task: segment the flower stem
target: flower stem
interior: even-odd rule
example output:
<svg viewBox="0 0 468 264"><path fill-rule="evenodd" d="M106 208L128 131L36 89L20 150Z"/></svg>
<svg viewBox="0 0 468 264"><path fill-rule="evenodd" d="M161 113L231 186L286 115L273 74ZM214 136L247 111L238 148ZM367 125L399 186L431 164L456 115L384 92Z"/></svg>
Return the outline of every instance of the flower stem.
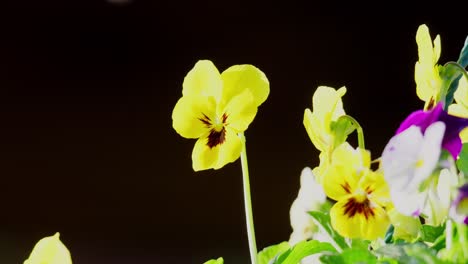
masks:
<svg viewBox="0 0 468 264"><path fill-rule="evenodd" d="M445 248L448 250L450 250L452 246L453 234L452 220L451 219L447 219L446 224L446 244Z"/></svg>
<svg viewBox="0 0 468 264"><path fill-rule="evenodd" d="M248 239L250 255L252 264L257 264L257 251L255 235L254 224L253 219L251 198L250 191L250 187L248 165L247 160L246 145L246 141L245 137L243 133L239 133L239 137L240 137L243 145L243 149L241 153L241 160L243 179L244 204L245 208L246 220Z"/></svg>
<svg viewBox="0 0 468 264"><path fill-rule="evenodd" d="M459 241L462 246L463 249L464 259L467 259L468 257L468 243L466 235L466 228L465 224L461 223L457 223L457 229Z"/></svg>
<svg viewBox="0 0 468 264"><path fill-rule="evenodd" d="M349 120L353 124L356 129L358 140L358 144L359 148L364 149L365 149L364 135L363 130L361 126L357 121L356 119L348 115L345 115L340 118L345 118Z"/></svg>

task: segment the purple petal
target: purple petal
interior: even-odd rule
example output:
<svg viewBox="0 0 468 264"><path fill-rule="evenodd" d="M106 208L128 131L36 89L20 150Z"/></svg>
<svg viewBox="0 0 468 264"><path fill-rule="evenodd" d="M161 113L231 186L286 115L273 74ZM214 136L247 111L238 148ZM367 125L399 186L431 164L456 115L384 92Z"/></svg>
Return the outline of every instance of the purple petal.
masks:
<svg viewBox="0 0 468 264"><path fill-rule="evenodd" d="M444 112L442 106L442 104L439 104L431 110L430 111L426 111L420 110L416 111L411 114L402 122L400 126L397 130L396 134L398 134L402 132L408 128L414 125L420 127L423 133L425 131L428 126L437 121L438 121L440 115Z"/></svg>
<svg viewBox="0 0 468 264"><path fill-rule="evenodd" d="M459 134L464 128L468 126L468 119L452 116L443 110L442 103L439 103L432 109L428 111L419 110L414 112L407 117L401 124L396 133L398 134L410 127L414 125L420 127L423 133L424 133L428 126L437 121L441 121L445 124L446 128L442 144L442 148L450 152L454 159L457 159L462 147L462 143Z"/></svg>
<svg viewBox="0 0 468 264"><path fill-rule="evenodd" d="M452 155L455 160L456 160L461 150L462 146L462 142L459 135L464 128L468 126L468 119L453 116L449 115L444 111L441 115L439 120L445 123L446 126L446 130L444 135L444 139L442 144L443 148L449 151Z"/></svg>

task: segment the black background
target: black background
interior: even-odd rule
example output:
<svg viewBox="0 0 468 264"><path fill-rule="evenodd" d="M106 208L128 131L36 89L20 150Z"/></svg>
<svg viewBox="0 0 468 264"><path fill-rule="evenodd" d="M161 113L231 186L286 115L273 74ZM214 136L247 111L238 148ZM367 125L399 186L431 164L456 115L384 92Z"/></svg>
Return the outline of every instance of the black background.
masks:
<svg viewBox="0 0 468 264"><path fill-rule="evenodd" d="M349 88L344 100L345 110L359 121L364 128L367 146L377 158L401 120L412 111L424 106L416 97L413 75L417 52L415 33L420 24L427 23L433 36L441 33L442 45L441 63L456 59L468 32L462 17L455 9L410 10L406 7L306 4L291 2L273 3L204 1L178 2L139 1L127 2L97 0L93 1L41 1L1 3L0 13L0 264L22 263L38 239L60 232L62 240L72 252L74 263L95 264L144 263L202 263L208 259L223 256L227 263L248 263L248 250L244 220L240 161L220 169L194 173L191 167L191 152L195 141L182 138L172 129L171 112L181 93L183 77L199 59L211 59L221 71L234 64L253 64L265 72L271 83L270 95L246 133L258 249L289 239L290 230L289 207L298 192L300 170L305 166L318 166L318 153L310 142L302 124L304 108L311 107L311 96L318 85Z"/></svg>

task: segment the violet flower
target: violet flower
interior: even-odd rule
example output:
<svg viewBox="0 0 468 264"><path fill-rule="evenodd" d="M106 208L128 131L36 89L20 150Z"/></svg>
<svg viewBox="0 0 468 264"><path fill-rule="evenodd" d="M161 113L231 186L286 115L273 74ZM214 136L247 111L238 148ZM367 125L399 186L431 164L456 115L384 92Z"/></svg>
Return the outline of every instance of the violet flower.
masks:
<svg viewBox="0 0 468 264"><path fill-rule="evenodd" d="M468 183L459 188L459 190L457 198L453 201L450 213L451 216L455 221L468 225Z"/></svg>
<svg viewBox="0 0 468 264"><path fill-rule="evenodd" d="M424 133L427 127L436 122L440 121L444 123L446 127L442 143L442 148L447 150L453 157L456 160L461 150L462 146L462 142L460 138L459 134L464 128L468 126L468 119L454 116L450 115L443 110L442 103L439 103L432 109L428 111L419 110L414 112L407 117L401 124L396 133L397 135L412 126L416 126L421 128L422 132Z"/></svg>

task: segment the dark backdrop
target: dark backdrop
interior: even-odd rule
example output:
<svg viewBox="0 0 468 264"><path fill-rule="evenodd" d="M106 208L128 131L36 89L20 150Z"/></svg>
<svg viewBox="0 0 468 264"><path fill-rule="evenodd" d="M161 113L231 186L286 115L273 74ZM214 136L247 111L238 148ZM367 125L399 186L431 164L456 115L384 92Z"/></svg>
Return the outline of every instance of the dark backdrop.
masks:
<svg viewBox="0 0 468 264"><path fill-rule="evenodd" d="M400 121L410 112L422 106L415 93L413 73L417 50L414 36L418 26L426 22L434 36L440 32L442 39L442 62L456 60L468 32L461 15L452 17L443 10L409 10L405 7L375 7L347 6L330 6L290 2L259 4L252 2L207 2L203 1L163 3L136 0L132 2L95 0L91 1L17 1L0 5L0 264L22 263L38 239L59 232L77 264L162 263L198 263L223 255L227 263L248 263L248 249L244 221L240 161L219 170L194 173L191 168L191 152L195 141L182 138L171 127L171 112L181 93L182 79L198 59L211 59L221 71L234 64L252 63L265 72L271 83L271 94L247 132L253 206L259 249L289 239L289 207L298 192L300 170L304 167L318 165L318 153L310 142L302 124L304 108L311 107L311 96L318 85L349 88L344 100L346 111L360 121L365 131L367 146L377 158Z"/></svg>

